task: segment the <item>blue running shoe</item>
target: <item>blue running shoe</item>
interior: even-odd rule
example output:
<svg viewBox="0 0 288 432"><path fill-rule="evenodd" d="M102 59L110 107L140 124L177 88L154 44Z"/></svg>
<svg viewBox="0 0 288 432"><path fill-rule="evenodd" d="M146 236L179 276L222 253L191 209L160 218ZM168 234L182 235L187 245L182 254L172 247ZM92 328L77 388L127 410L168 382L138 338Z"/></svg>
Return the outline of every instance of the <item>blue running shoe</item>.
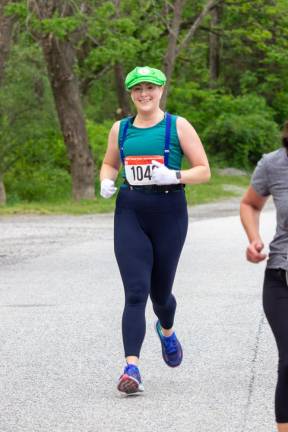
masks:
<svg viewBox="0 0 288 432"><path fill-rule="evenodd" d="M161 344L162 348L162 353L163 359L168 366L172 367L176 367L180 365L182 361L183 357L183 353L181 345L179 341L176 336L175 331L170 337L165 337L162 332L160 321L158 320L155 325L155 329L160 339Z"/></svg>
<svg viewBox="0 0 288 432"><path fill-rule="evenodd" d="M142 392L144 391L144 387L141 378L139 370L137 366L132 364L127 364L122 375L120 376L117 388L120 392L127 394L133 394L137 393Z"/></svg>

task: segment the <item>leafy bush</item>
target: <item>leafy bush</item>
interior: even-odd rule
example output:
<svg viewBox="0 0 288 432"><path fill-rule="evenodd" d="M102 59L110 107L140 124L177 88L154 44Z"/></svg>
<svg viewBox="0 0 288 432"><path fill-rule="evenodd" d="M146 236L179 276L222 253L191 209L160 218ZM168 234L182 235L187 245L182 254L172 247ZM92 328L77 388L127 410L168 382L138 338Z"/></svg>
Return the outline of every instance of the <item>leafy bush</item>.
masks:
<svg viewBox="0 0 288 432"><path fill-rule="evenodd" d="M278 93L275 93L274 96L272 103L273 109L275 110L276 114L276 121L282 126L284 123L288 118L288 92L282 92Z"/></svg>
<svg viewBox="0 0 288 432"><path fill-rule="evenodd" d="M277 148L280 144L280 136L277 125L272 120L266 119L258 114L229 114L225 113L218 117L213 125L206 128L203 134L203 141L207 144L209 152L228 162L234 166L248 168L255 164L261 158L262 154Z"/></svg>
<svg viewBox="0 0 288 432"><path fill-rule="evenodd" d="M96 171L95 186L97 192L99 189L99 171L101 167L103 161L107 146L108 135L114 121L108 120L100 124L97 124L91 120L87 120L86 123L87 131L90 145L92 149L93 156L95 163L96 167Z"/></svg>
<svg viewBox="0 0 288 432"><path fill-rule="evenodd" d="M30 172L25 171L16 173L9 172L5 177L5 184L6 184L9 202L16 202L21 200L28 201L51 201L56 202L62 199L70 198L71 192L71 178L68 172L62 169L44 166L44 167L30 168Z"/></svg>
<svg viewBox="0 0 288 432"><path fill-rule="evenodd" d="M201 134L207 126L223 113L231 111L235 98L229 94L225 94L218 90L213 90L201 89L197 83L191 82L186 82L181 85L181 87L171 87L171 90L169 94L167 108L172 113L177 114L186 118L193 124L197 131L197 132Z"/></svg>
<svg viewBox="0 0 288 432"><path fill-rule="evenodd" d="M10 169L5 176L5 183L9 202L28 201L58 201L64 199L69 198L71 194L71 179L66 149L62 138L57 131L48 130L43 132L43 136L39 136L37 140L26 140L18 150L18 157L17 161ZM107 121L102 124L97 124L90 120L87 120L87 128L89 140L96 165L97 171L95 186L99 188L99 172L104 156L106 150L109 131L112 125L112 121Z"/></svg>
<svg viewBox="0 0 288 432"><path fill-rule="evenodd" d="M263 153L271 151L280 145L278 127L274 120L274 111L267 104L265 99L255 94L247 94L236 97L222 93L217 90L202 90L196 83L185 83L181 88L174 88L169 98L168 110L187 118L194 125L210 155L219 160L224 160L229 164L240 167L247 168L256 163Z"/></svg>
<svg viewBox="0 0 288 432"><path fill-rule="evenodd" d="M14 152L16 160L4 177L5 184L7 189L8 201L16 202L20 200L49 201L56 201L62 198L69 197L71 192L71 180L69 172L69 162L66 154L66 150L62 139L57 131L50 130L47 128L36 134L34 139L27 140L17 147Z"/></svg>
<svg viewBox="0 0 288 432"><path fill-rule="evenodd" d="M108 120L100 124L97 124L91 120L87 120L86 124L89 141L92 149L94 160L96 164L97 169L100 169L106 151L107 145L108 135L114 121Z"/></svg>

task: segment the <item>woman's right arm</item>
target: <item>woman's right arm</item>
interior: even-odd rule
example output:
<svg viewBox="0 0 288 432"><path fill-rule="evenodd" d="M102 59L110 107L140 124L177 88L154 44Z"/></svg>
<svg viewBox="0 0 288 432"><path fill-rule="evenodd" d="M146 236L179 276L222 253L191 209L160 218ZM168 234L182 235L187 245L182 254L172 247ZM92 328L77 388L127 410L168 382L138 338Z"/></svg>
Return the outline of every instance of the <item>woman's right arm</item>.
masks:
<svg viewBox="0 0 288 432"><path fill-rule="evenodd" d="M246 250L246 256L247 260L254 263L258 263L266 259L266 254L261 253L264 247L260 234L259 229L259 223L260 215L261 211L265 204L269 196L263 196L258 194L252 186L249 186L241 201L240 208L240 215L241 221L250 243Z"/></svg>
<svg viewBox="0 0 288 432"><path fill-rule="evenodd" d="M110 131L108 139L108 144L105 156L104 157L100 172L100 180L102 181L106 179L111 179L109 180L115 181L117 177L121 164L119 152L118 139L120 123L121 122L117 121L113 125Z"/></svg>

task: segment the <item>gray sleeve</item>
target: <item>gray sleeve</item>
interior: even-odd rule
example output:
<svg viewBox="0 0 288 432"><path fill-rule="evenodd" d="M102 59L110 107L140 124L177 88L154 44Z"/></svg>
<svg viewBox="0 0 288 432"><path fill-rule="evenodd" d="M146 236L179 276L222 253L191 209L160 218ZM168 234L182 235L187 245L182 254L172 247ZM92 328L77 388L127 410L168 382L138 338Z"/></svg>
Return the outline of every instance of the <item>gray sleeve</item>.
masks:
<svg viewBox="0 0 288 432"><path fill-rule="evenodd" d="M267 170L267 160L264 155L259 161L252 175L251 184L251 185L258 194L262 196L266 196L270 195L269 184L269 178Z"/></svg>

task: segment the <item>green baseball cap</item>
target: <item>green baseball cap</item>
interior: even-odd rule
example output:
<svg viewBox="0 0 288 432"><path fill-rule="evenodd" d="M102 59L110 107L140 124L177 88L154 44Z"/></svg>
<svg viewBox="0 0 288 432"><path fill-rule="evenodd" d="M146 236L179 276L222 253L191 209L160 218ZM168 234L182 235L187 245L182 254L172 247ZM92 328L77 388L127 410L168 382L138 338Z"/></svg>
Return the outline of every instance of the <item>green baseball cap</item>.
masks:
<svg viewBox="0 0 288 432"><path fill-rule="evenodd" d="M147 67L149 66L146 66L142 67L137 67L133 69L133 70L129 72L125 80L125 85L128 90L132 88L134 86L142 82L147 82L152 83L156 85L162 86L165 85L166 81L166 77L164 73L158 69Z"/></svg>

